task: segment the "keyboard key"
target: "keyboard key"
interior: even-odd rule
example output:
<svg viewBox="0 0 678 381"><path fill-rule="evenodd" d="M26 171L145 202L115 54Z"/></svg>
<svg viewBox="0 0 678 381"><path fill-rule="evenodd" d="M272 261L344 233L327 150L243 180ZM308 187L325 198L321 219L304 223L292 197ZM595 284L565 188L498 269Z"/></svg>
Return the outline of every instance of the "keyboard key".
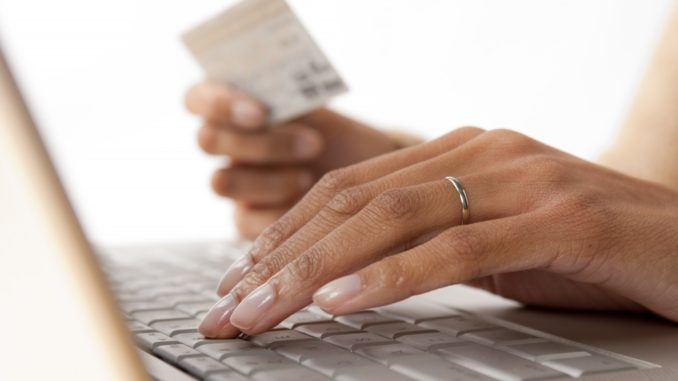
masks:
<svg viewBox="0 0 678 381"><path fill-rule="evenodd" d="M343 369L335 375L335 380L342 381L353 381L376 380L401 381L412 381L412 379L399 373L392 371L387 368L380 366L364 366L360 367Z"/></svg>
<svg viewBox="0 0 678 381"><path fill-rule="evenodd" d="M366 366L378 366L375 362L366 359L351 353L344 353L344 354L333 356L327 356L312 358L302 361L303 365L315 370L327 376L332 377L343 369L348 368L354 368Z"/></svg>
<svg viewBox="0 0 678 381"><path fill-rule="evenodd" d="M150 332L154 331L155 330L146 325L136 321L130 321L126 324L128 324L128 330L133 333Z"/></svg>
<svg viewBox="0 0 678 381"><path fill-rule="evenodd" d="M206 301L202 302L181 303L176 305L176 309L178 310L194 316L201 313L206 312L214 305L214 301Z"/></svg>
<svg viewBox="0 0 678 381"><path fill-rule="evenodd" d="M484 331L478 331L462 334L460 338L472 341L485 345L508 345L527 342L534 342L545 341L545 340L532 335L505 328L500 328Z"/></svg>
<svg viewBox="0 0 678 381"><path fill-rule="evenodd" d="M197 332L197 327L200 321L196 319L182 319L180 320L173 320L161 321L151 324L151 327L167 335L172 336L182 333L186 333Z"/></svg>
<svg viewBox="0 0 678 381"><path fill-rule="evenodd" d="M174 363L178 362L184 358L192 356L202 356L201 353L183 344L176 343L178 344L172 344L160 345L154 348L153 353L164 359L169 362Z"/></svg>
<svg viewBox="0 0 678 381"><path fill-rule="evenodd" d="M441 332L433 332L431 333L425 333L402 336L396 339L401 342L421 350L427 351L431 351L437 348L450 345L465 343L465 341Z"/></svg>
<svg viewBox="0 0 678 381"><path fill-rule="evenodd" d="M161 302L155 301L141 301L137 302L122 303L119 308L129 314L136 312L154 310L165 309L169 309L171 306Z"/></svg>
<svg viewBox="0 0 678 381"><path fill-rule="evenodd" d="M163 344L175 344L179 342L159 332L145 332L141 333L135 334L136 341L141 347L149 351L153 349L157 346Z"/></svg>
<svg viewBox="0 0 678 381"><path fill-rule="evenodd" d="M174 294L162 296L157 299L159 301L170 305L171 306L175 306L182 303L209 302L213 304L212 300L203 295L199 294L187 293L182 294Z"/></svg>
<svg viewBox="0 0 678 381"><path fill-rule="evenodd" d="M346 334L331 336L324 340L324 341L338 346L352 351L363 346L372 345L382 343L392 343L392 341L370 333L356 333L354 334Z"/></svg>
<svg viewBox="0 0 678 381"><path fill-rule="evenodd" d="M581 377L588 374L626 370L635 369L633 365L612 358L596 354L582 357L571 358L555 359L543 362L543 364L567 374L573 377Z"/></svg>
<svg viewBox="0 0 678 381"><path fill-rule="evenodd" d="M230 354L241 353L248 350L255 349L260 349L260 348L247 341L239 339L231 339L229 340L223 340L218 343L208 343L198 346L197 350L209 356L218 360L222 360Z"/></svg>
<svg viewBox="0 0 678 381"><path fill-rule="evenodd" d="M234 371L222 371L221 372L210 374L204 381L246 381L249 379Z"/></svg>
<svg viewBox="0 0 678 381"><path fill-rule="evenodd" d="M433 319L458 315L460 314L453 310L437 305L426 303L415 302L408 300L400 302L376 309L376 310L386 316L398 319L409 323L416 324L423 321Z"/></svg>
<svg viewBox="0 0 678 381"><path fill-rule="evenodd" d="M125 303L138 302L149 302L153 301L154 297L147 294L133 292L127 292L123 293L117 293L114 298L121 304Z"/></svg>
<svg viewBox="0 0 678 381"><path fill-rule="evenodd" d="M419 357L414 357L410 358L406 357L398 360L391 365L390 369L417 380L426 381L489 381L494 380L483 375L455 364L439 359L422 361Z"/></svg>
<svg viewBox="0 0 678 381"><path fill-rule="evenodd" d="M345 315L335 317L336 321L341 323L352 327L358 329L363 329L369 325L374 324L396 322L396 320L381 315L376 312L372 311L366 311Z"/></svg>
<svg viewBox="0 0 678 381"><path fill-rule="evenodd" d="M308 340L312 340L312 338L300 332L289 330L279 330L277 331L269 331L255 336L251 336L250 340L254 343L260 346L267 347L271 347L279 345L286 343L304 341Z"/></svg>
<svg viewBox="0 0 678 381"><path fill-rule="evenodd" d="M213 359L206 356L202 356L200 357L188 357L179 361L179 366L183 368L193 375L200 378L204 378L208 375L213 373L227 371L231 370L227 366Z"/></svg>
<svg viewBox="0 0 678 381"><path fill-rule="evenodd" d="M421 327L433 329L453 335L458 336L464 333L481 330L484 330L496 328L496 326L486 322L459 315L445 318L426 321L419 324Z"/></svg>
<svg viewBox="0 0 678 381"><path fill-rule="evenodd" d="M197 332L192 332L190 333L186 333L174 335L173 338L184 344L189 346L195 348L200 345L208 343L213 343L225 341L223 340L207 339L201 334Z"/></svg>
<svg viewBox="0 0 678 381"><path fill-rule="evenodd" d="M300 362L309 358L342 354L347 353L346 351L330 344L318 341L309 341L305 342L301 342L285 344L275 348L275 351L288 358L296 362Z"/></svg>
<svg viewBox="0 0 678 381"><path fill-rule="evenodd" d="M441 348L436 350L441 354L457 364L475 371L500 380L529 380L542 379L556 377L563 377L563 374L541 365L495 349L474 343L467 343L469 344Z"/></svg>
<svg viewBox="0 0 678 381"><path fill-rule="evenodd" d="M296 327L304 324L322 322L327 322L331 321L331 319L319 315L310 311L303 310L293 314L288 317L280 323L280 327L281 326L288 329L296 328Z"/></svg>
<svg viewBox="0 0 678 381"><path fill-rule="evenodd" d="M386 366L390 365L395 360L400 357L407 356L427 356L436 357L414 348L401 343L391 343L393 344L375 345L362 348L356 350L355 353L369 358Z"/></svg>
<svg viewBox="0 0 678 381"><path fill-rule="evenodd" d="M417 333L434 332L436 331L429 329L420 327L409 323L401 322L395 322L397 323L378 324L369 326L365 328L366 331L382 336L392 339L405 335Z"/></svg>
<svg viewBox="0 0 678 381"><path fill-rule="evenodd" d="M173 310L156 310L154 311L147 311L139 312L132 314L133 318L145 324L150 325L153 323L161 321L191 318L191 316L182 312Z"/></svg>
<svg viewBox="0 0 678 381"><path fill-rule="evenodd" d="M206 310L205 312L201 312L195 315L196 318L202 321L202 319L203 321L208 312Z"/></svg>
<svg viewBox="0 0 678 381"><path fill-rule="evenodd" d="M147 288L143 290L144 294L148 295L156 299L162 296L178 294L186 294L188 290L183 286L177 286L171 285L173 286L165 286L159 287Z"/></svg>
<svg viewBox="0 0 678 381"><path fill-rule="evenodd" d="M359 331L354 328L335 322L330 322L326 323L310 324L299 326L296 330L303 333L316 338L323 338L338 334L347 333L354 333Z"/></svg>
<svg viewBox="0 0 678 381"><path fill-rule="evenodd" d="M302 367L296 367L292 368L271 370L266 370L255 373L252 377L256 381L327 381L331 379L319 373Z"/></svg>
<svg viewBox="0 0 678 381"><path fill-rule="evenodd" d="M277 369L293 367L298 367L299 365L288 360L272 351L265 351L269 353L258 353L255 355L240 355L228 357L224 361L226 364L240 372L245 374L250 375L254 372L265 370Z"/></svg>
<svg viewBox="0 0 678 381"><path fill-rule="evenodd" d="M535 361L541 361L566 357L578 357L591 355L588 352L580 348L558 343L545 341L545 342L523 344L517 345L511 345L500 348L520 356Z"/></svg>

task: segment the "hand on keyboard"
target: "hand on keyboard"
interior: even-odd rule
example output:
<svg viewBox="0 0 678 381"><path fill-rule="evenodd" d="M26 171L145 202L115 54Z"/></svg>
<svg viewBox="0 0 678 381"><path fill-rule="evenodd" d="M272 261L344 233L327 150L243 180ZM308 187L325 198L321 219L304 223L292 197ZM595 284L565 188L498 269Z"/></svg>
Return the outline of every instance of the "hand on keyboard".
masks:
<svg viewBox="0 0 678 381"><path fill-rule="evenodd" d="M502 130L488 132L475 128L461 128L434 141L395 152L328 174L288 213L270 227L255 241L252 250L226 273L218 290L223 299L208 313L200 328L207 337L231 337L240 330L250 334L265 332L312 301L331 314L343 314L387 304L446 285L468 282L526 303L587 309L650 310L678 322L678 272L671 270L678 267L678 192L625 176L569 155L514 132ZM443 178L457 175L470 201L470 221L462 226L461 192Z"/></svg>
<svg viewBox="0 0 678 381"><path fill-rule="evenodd" d="M200 379L211 381L241 381L247 379L262 381L384 380L399 381L416 380L439 381L507 381L578 377L598 373L634 371L638 366L622 357L554 337L544 337L514 325L508 327L467 312L410 299L396 304L351 314L330 316L313 305L291 315L271 330L260 334L229 339L208 339L196 331L198 322L216 298L212 290L219 274L213 271L225 258L200 257L205 250L197 247L191 256L183 255L172 262L169 251L159 261L137 262L131 267L108 264L105 269L131 332L142 350Z"/></svg>

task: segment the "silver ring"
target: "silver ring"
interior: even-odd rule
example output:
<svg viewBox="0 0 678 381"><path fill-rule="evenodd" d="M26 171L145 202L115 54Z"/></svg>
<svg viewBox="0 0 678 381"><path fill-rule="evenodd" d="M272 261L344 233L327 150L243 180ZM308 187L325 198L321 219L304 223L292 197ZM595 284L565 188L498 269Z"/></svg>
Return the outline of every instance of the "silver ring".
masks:
<svg viewBox="0 0 678 381"><path fill-rule="evenodd" d="M454 187L457 192L458 192L460 199L462 211L462 217L461 224L463 225L468 223L470 216L469 205L467 196L465 191L460 181L456 178L451 176L446 176L445 180L449 181Z"/></svg>

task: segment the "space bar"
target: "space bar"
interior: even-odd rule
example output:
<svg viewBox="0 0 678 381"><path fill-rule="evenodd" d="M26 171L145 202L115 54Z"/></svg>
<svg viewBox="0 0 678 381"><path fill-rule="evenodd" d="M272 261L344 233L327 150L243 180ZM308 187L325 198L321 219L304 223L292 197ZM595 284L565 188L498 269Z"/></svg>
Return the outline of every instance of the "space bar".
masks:
<svg viewBox="0 0 678 381"><path fill-rule="evenodd" d="M139 355L143 363L146 370L154 380L166 381L197 381L197 378L192 377L172 366L166 363L152 355L140 350L138 350Z"/></svg>

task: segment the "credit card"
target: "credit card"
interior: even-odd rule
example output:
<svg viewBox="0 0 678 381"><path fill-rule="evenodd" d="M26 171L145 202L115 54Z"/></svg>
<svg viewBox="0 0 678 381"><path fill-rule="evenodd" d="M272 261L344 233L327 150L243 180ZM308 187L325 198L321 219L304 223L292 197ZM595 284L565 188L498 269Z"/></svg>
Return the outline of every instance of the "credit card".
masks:
<svg viewBox="0 0 678 381"><path fill-rule="evenodd" d="M268 108L269 123L274 124L300 116L326 103L330 98L347 91L347 86L325 55L284 0L244 0L187 32L181 38L205 72L208 79L226 84L258 99Z"/></svg>

